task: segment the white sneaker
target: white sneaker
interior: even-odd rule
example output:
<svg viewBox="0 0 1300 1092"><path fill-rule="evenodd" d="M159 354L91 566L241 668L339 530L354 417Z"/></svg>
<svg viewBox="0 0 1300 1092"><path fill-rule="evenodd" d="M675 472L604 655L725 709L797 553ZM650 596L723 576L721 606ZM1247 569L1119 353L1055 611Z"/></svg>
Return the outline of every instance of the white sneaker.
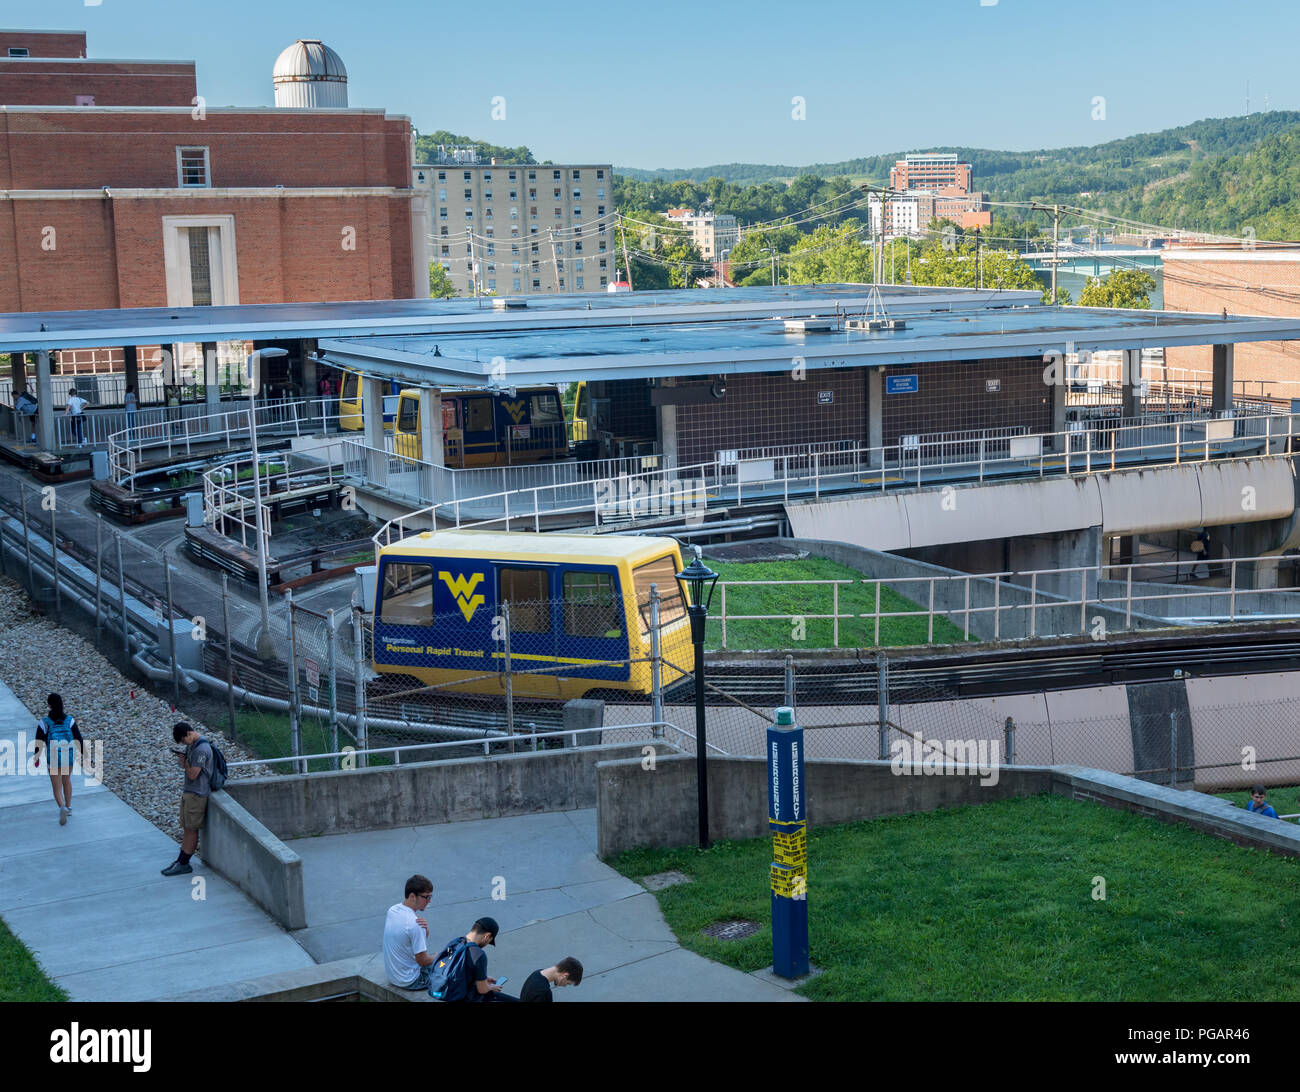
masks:
<svg viewBox="0 0 1300 1092"><path fill-rule="evenodd" d="M66 825L69 811L69 809L61 807L60 810L59 821L60 825Z"/></svg>

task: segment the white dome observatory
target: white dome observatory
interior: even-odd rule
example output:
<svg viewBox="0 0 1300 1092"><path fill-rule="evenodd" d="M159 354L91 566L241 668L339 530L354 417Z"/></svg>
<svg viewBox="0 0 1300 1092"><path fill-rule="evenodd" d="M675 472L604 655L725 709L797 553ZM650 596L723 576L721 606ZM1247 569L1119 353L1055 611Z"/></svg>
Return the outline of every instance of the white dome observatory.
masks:
<svg viewBox="0 0 1300 1092"><path fill-rule="evenodd" d="M347 108L347 73L341 58L334 50L315 39L300 39L283 51L276 60L273 72L275 107L324 108Z"/></svg>

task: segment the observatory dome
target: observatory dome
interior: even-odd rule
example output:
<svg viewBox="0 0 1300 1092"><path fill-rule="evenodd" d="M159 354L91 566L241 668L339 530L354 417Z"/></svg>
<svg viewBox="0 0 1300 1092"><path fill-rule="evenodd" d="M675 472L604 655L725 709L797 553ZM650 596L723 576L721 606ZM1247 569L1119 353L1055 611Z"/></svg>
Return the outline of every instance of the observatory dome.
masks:
<svg viewBox="0 0 1300 1092"><path fill-rule="evenodd" d="M334 50L315 39L299 39L283 51L276 60L273 72L275 103L277 107L338 108L347 106L347 72L342 60Z"/></svg>

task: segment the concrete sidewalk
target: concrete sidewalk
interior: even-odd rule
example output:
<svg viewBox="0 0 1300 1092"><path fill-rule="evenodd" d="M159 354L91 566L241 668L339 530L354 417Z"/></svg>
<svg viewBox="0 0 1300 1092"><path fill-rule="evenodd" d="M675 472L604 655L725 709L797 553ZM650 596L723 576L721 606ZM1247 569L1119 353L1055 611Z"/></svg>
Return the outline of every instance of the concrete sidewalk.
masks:
<svg viewBox="0 0 1300 1092"><path fill-rule="evenodd" d="M402 899L406 877L421 872L434 882L434 895L424 915L429 923L429 946L435 951L452 938L464 934L478 916L495 916L503 930L496 946L488 949L490 974L510 977L505 992L516 993L529 973L571 954L583 962L585 973L581 987L556 991L557 1000L575 1001L802 1001L800 997L773 983L705 959L681 947L660 912L655 897L596 858L596 825L594 809L297 839L286 843L302 857L308 926L296 936L320 963L379 953L386 909Z"/></svg>
<svg viewBox="0 0 1300 1092"><path fill-rule="evenodd" d="M178 852L175 843L101 784L89 783L79 769L72 777L73 818L61 828L45 766L18 774L16 761L12 772L0 777L0 917L36 957L48 976L78 1001L129 1001L155 999L264 974L314 966L311 958L294 939L238 889L204 867L199 855L193 876L166 878L159 873ZM0 683L0 747L17 749L20 731L33 740L37 718ZM179 807L180 775L177 771L177 802Z"/></svg>

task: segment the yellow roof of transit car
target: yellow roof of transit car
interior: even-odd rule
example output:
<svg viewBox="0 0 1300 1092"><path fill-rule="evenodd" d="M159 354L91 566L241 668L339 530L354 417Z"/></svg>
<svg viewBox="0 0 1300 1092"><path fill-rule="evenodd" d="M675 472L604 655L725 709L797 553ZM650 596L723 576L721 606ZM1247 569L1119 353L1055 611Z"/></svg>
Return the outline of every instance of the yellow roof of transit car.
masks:
<svg viewBox="0 0 1300 1092"><path fill-rule="evenodd" d="M504 532L468 529L448 529L409 536L381 548L381 556L389 554L465 557L509 561L568 561L583 560L614 561L625 559L635 564L661 556L679 547L673 538L618 535L571 535L529 532Z"/></svg>

